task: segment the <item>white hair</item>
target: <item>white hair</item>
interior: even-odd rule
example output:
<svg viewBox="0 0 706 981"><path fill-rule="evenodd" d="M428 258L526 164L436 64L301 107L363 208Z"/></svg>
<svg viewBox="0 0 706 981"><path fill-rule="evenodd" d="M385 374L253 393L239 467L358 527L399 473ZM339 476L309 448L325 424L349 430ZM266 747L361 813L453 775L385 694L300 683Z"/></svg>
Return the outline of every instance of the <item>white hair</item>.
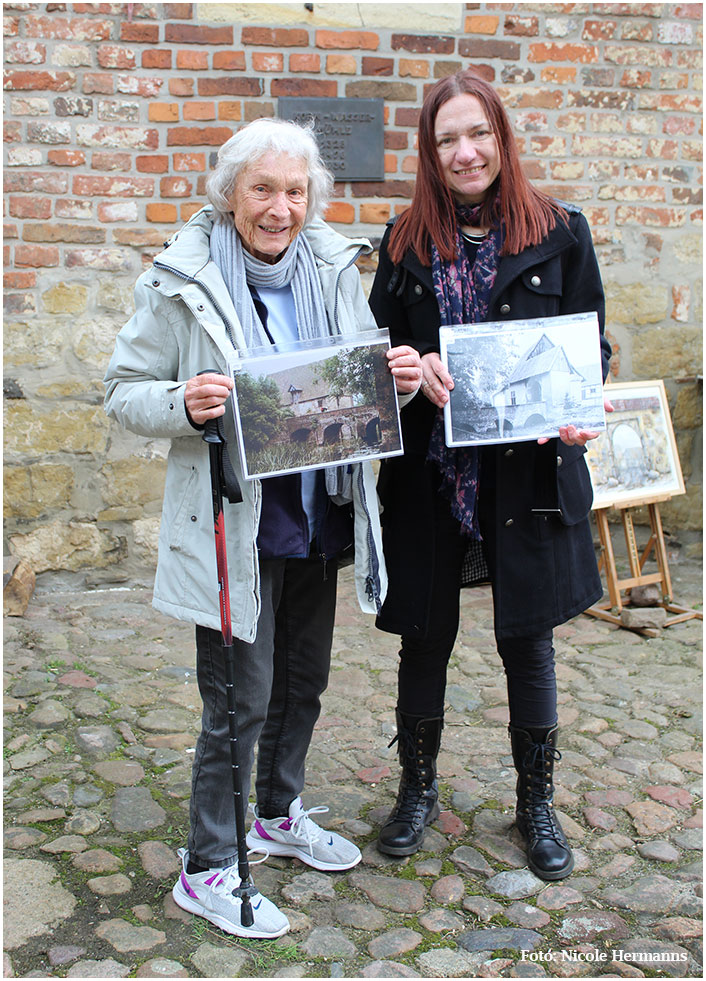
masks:
<svg viewBox="0 0 706 981"><path fill-rule="evenodd" d="M268 118L260 118L244 126L219 149L216 167L208 177L206 187L207 195L219 220L226 219L233 211L229 202L238 176L243 169L270 151L303 160L307 164L308 179L308 197L306 223L322 216L332 194L334 179L324 164L313 131L313 124L301 125L287 120Z"/></svg>

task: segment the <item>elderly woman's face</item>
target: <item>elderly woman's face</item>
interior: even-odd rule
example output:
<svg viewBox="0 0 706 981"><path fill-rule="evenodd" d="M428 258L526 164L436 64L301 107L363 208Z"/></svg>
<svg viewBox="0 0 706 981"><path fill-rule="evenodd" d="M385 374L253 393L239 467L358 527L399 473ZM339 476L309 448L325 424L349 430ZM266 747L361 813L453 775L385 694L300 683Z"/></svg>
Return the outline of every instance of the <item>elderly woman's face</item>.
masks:
<svg viewBox="0 0 706 981"><path fill-rule="evenodd" d="M301 231L306 217L308 198L308 172L306 162L302 159L269 151L245 167L239 174L230 200L235 226L247 251L262 261L274 263Z"/></svg>
<svg viewBox="0 0 706 981"><path fill-rule="evenodd" d="M447 185L460 204L475 204L481 202L500 171L501 161L498 144L481 103L476 97L469 94L461 94L450 99L439 108L434 125L436 145L443 176Z"/></svg>

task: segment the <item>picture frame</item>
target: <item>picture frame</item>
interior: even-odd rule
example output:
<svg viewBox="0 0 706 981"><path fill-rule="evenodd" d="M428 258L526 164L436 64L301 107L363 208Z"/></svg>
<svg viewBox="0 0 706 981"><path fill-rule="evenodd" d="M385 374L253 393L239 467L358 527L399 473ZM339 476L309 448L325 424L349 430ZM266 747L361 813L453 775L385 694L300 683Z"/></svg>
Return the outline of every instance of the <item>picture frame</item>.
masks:
<svg viewBox="0 0 706 981"><path fill-rule="evenodd" d="M231 365L234 384L232 395L241 462L245 479L263 478L403 454L397 393L386 355L390 343L388 330L371 330L354 334L274 345L252 351Z"/></svg>
<svg viewBox="0 0 706 981"><path fill-rule="evenodd" d="M553 317L472 324L440 328L441 358L455 383L444 409L446 443L450 447L516 442L556 436L560 426L572 424L579 428L601 432L605 427L599 326L596 312Z"/></svg>
<svg viewBox="0 0 706 981"><path fill-rule="evenodd" d="M605 391L615 410L606 416L606 429L599 437L588 444L586 457L594 492L593 509L636 506L685 493L685 487L664 384L662 380L611 383Z"/></svg>

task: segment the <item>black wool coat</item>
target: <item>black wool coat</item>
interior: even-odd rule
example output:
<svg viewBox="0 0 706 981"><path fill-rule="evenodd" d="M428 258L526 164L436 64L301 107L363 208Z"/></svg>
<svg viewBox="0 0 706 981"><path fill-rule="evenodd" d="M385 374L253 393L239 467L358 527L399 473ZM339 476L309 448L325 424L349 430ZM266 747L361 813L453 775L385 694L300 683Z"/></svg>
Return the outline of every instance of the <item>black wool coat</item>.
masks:
<svg viewBox="0 0 706 981"><path fill-rule="evenodd" d="M527 635L563 623L600 599L602 592L589 521L593 494L583 448L552 439L540 446L536 441L501 444L483 452L480 487L494 485L494 553L487 556L493 575L495 631L499 637ZM389 578L388 595L376 623L380 629L421 638L425 635L435 561L433 509L438 492L438 475L425 459L436 408L419 394L401 412L405 456L386 459L381 466L378 488L383 508L383 544ZM488 321L515 320L596 311L600 325L604 380L607 375L611 348L604 336L604 293L588 224L578 208L568 205L569 224L560 221L539 245L528 248L518 255L501 257L489 304ZM392 345L409 344L423 354L439 350L439 313L430 271L411 250L396 267L387 252L390 230L388 226L381 244L378 268L369 301L379 327L389 329Z"/></svg>

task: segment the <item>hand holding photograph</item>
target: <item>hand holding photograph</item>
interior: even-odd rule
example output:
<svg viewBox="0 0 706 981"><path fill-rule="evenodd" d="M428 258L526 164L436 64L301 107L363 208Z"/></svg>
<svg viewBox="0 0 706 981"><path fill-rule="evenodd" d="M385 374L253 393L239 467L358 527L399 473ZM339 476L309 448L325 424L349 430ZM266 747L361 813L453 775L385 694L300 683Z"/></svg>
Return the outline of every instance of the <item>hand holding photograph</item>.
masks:
<svg viewBox="0 0 706 981"><path fill-rule="evenodd" d="M403 453L396 390L385 353L390 347L388 331L376 330L356 334L305 341L254 350L235 364L233 398L240 453L245 477L251 479L397 455Z"/></svg>
<svg viewBox="0 0 706 981"><path fill-rule="evenodd" d="M484 323L440 328L441 356L455 383L444 410L447 445L451 447L532 440L558 435L559 426L572 424L581 429L600 431L605 429L599 331L597 315L593 312L538 319Z"/></svg>

